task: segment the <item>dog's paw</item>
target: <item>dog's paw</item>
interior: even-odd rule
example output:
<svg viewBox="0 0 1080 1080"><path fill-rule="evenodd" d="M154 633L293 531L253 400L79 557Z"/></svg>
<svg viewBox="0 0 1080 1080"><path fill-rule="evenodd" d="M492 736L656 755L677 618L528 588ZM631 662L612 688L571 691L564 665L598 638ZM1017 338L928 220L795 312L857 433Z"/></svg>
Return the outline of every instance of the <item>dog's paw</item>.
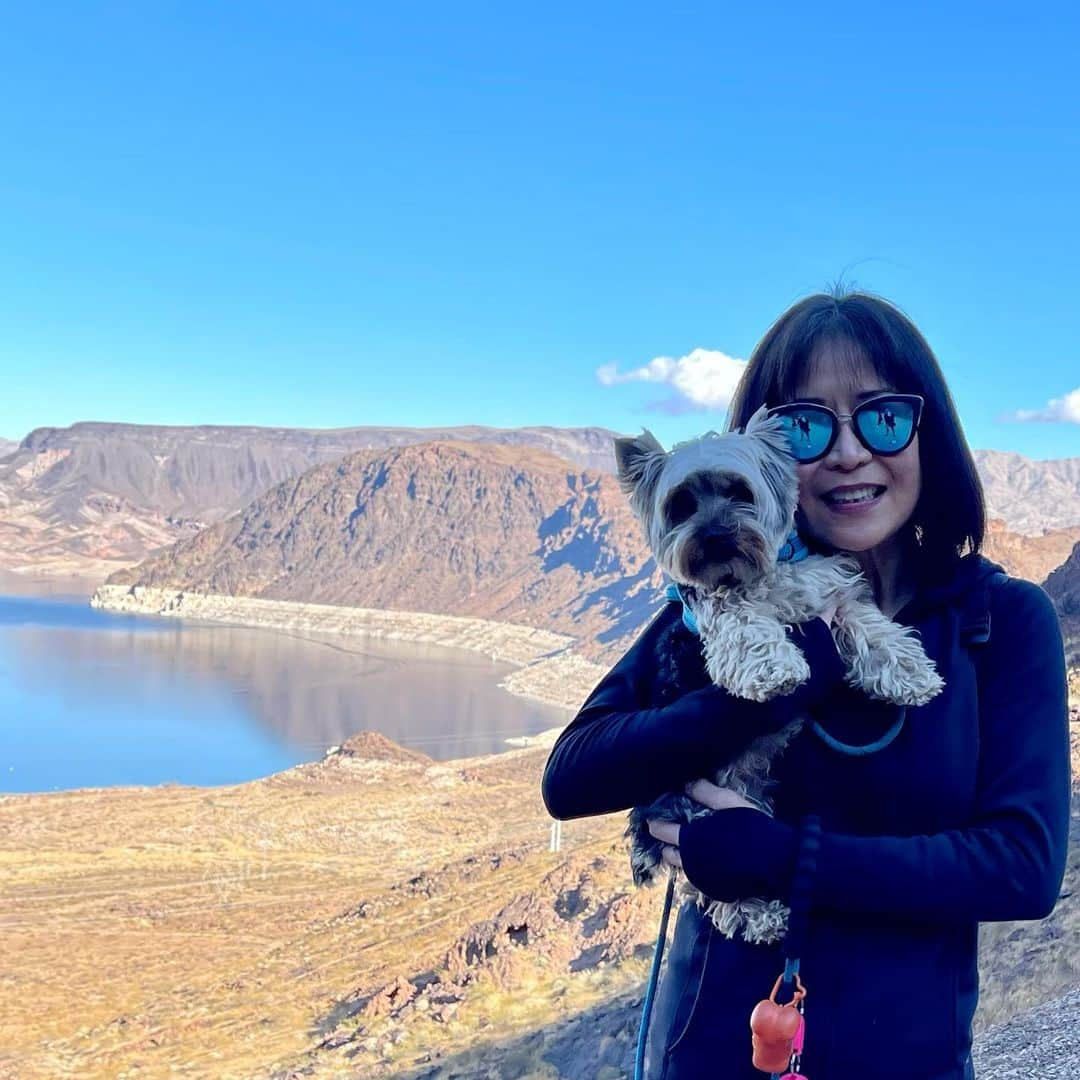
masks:
<svg viewBox="0 0 1080 1080"><path fill-rule="evenodd" d="M898 680L891 700L898 704L912 706L919 706L925 704L941 693L945 685L943 678L936 672L931 661L926 659L924 664L905 671Z"/></svg>
<svg viewBox="0 0 1080 1080"><path fill-rule="evenodd" d="M944 682L916 638L906 635L898 635L887 647L883 646L873 649L853 673L858 677L850 681L862 688L870 697L898 705L915 706L923 705L939 694L944 688Z"/></svg>
<svg viewBox="0 0 1080 1080"><path fill-rule="evenodd" d="M726 673L729 680L725 688L735 696L757 702L762 702L790 693L810 677L810 668L804 656L797 646L786 640L770 648L765 654L748 657L733 670Z"/></svg>

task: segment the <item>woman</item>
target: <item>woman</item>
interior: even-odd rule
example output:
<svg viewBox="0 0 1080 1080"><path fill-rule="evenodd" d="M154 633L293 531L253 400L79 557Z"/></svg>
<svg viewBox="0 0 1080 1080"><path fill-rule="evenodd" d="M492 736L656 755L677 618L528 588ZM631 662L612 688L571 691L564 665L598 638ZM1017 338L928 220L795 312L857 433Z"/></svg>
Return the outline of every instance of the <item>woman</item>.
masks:
<svg viewBox="0 0 1080 1080"><path fill-rule="evenodd" d="M872 295L806 298L780 317L755 350L731 407L730 427L741 427L762 403L789 419L800 484L798 529L811 550L850 552L857 558L883 613L916 630L947 686L938 697L899 720L895 707L872 702L843 683L842 666L821 619L799 629L813 678L792 698L749 709L709 682L702 664L679 681L694 688L673 702L657 704L657 645L665 635L684 633L678 603L667 604L595 690L553 747L542 784L548 811L562 819L644 805L665 791L681 789L718 811L681 827L653 822L651 832L665 843L664 860L711 898L788 897L802 829L815 818L822 828L800 961L806 996L806 1044L800 1068L813 1080L970 1080L971 1023L978 999L977 926L980 921L1041 919L1052 911L1064 873L1070 797L1067 694L1060 630L1052 606L1038 586L1008 577L979 554L985 512L977 474L937 362L921 334L897 308ZM783 969L783 948L727 939L688 901L680 910L651 1021L647 1075L653 1080L761 1078L751 1063L750 1014ZM797 711L813 718L773 766L775 818L700 778L729 761L758 734L787 724Z"/></svg>

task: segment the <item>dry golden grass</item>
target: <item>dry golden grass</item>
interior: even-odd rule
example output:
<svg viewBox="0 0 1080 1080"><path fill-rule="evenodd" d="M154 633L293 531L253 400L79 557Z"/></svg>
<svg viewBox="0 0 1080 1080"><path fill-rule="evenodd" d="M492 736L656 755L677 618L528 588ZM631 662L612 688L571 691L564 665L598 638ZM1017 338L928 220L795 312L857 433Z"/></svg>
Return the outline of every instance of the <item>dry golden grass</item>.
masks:
<svg viewBox="0 0 1080 1080"><path fill-rule="evenodd" d="M0 976L0 1065L25 1077L153 1075L254 1076L319 1042L313 1023L347 992L412 972L419 957L440 954L467 924L497 909L501 899L549 869L548 824L536 783L543 752L525 751L469 762L467 768L331 759L252 783L217 789L166 787L91 790L0 798L0 878L4 900L0 920L4 958ZM535 856L435 896L400 902L391 891L422 868L440 866L473 853L523 848ZM392 899L378 919L341 918L360 900ZM596 822L576 829L576 844L614 835L613 822Z"/></svg>
<svg viewBox="0 0 1080 1080"><path fill-rule="evenodd" d="M619 837L622 815L566 823L562 853L548 852L549 824L538 790L545 750L523 751L441 765L406 757L391 761L339 755L249 784L211 789L178 787L107 789L0 798L0 1078L110 1077L412 1077L444 1075L438 1063L452 1062L456 1076L553 1076L550 1054L575 1016L583 1038L627 1046L649 961L636 942L649 943L658 922L661 889L637 898L620 960L566 971L580 938L553 946L563 952L510 948L458 975L459 999L446 1016L434 1017L428 1000L382 1014L364 1013L365 1004L391 984L446 968L448 955L474 927L534 895L586 881L591 913L632 891ZM983 991L977 1028L995 1023L1080 983L1080 849L1074 839L1065 891L1071 893L1043 923L984 925L981 954Z"/></svg>

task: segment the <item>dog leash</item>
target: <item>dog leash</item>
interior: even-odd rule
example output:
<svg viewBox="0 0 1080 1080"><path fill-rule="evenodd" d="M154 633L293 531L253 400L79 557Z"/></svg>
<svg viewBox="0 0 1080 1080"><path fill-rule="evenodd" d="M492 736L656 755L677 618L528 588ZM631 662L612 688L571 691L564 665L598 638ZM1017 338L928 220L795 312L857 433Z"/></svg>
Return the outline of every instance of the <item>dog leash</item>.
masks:
<svg viewBox="0 0 1080 1080"><path fill-rule="evenodd" d="M800 978L800 955L808 926L811 889L821 842L821 818L816 815L807 815L801 820L789 906L788 928L784 940L784 970L777 979L769 998L759 1002L751 1015L753 1065L763 1071L771 1071L770 1080L807 1080L800 1072L805 1036L805 1005L806 989ZM776 1002L777 994L782 988L785 992L793 987L793 997L784 1006ZM781 1075L781 1068L788 1070Z"/></svg>
<svg viewBox="0 0 1080 1080"><path fill-rule="evenodd" d="M678 869L672 867L670 873L662 913L661 922L643 1005L635 1057L634 1080L644 1080L644 1060L648 1030L667 933L667 929Z"/></svg>
<svg viewBox="0 0 1080 1080"><path fill-rule="evenodd" d="M667 930L674 893L677 869L671 868L662 911L661 922L643 1004L635 1058L634 1080L644 1080L644 1062L648 1030L667 936ZM808 548L796 530L792 528L778 554L778 562L799 562L807 558L810 553ZM665 596L668 600L680 602L682 607L682 620L685 627L699 637L699 628L692 611L679 585L673 581L666 587ZM796 958L794 971L797 976L798 962Z"/></svg>

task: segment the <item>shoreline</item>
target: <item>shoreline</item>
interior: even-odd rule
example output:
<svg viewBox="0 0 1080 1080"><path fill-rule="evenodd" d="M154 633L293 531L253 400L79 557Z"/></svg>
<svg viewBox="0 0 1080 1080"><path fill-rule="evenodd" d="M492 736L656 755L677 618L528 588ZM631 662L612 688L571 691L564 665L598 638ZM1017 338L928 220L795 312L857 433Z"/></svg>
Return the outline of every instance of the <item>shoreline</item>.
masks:
<svg viewBox="0 0 1080 1080"><path fill-rule="evenodd" d="M529 626L470 617L405 611L398 611L198 593L181 589L144 586L100 585L90 598L90 607L106 611L269 629L316 632L344 636L365 636L463 649L515 666L497 686L524 699L575 713L607 669L571 651L576 638ZM511 745L521 747L521 739L547 739L557 728L529 737L517 737Z"/></svg>

